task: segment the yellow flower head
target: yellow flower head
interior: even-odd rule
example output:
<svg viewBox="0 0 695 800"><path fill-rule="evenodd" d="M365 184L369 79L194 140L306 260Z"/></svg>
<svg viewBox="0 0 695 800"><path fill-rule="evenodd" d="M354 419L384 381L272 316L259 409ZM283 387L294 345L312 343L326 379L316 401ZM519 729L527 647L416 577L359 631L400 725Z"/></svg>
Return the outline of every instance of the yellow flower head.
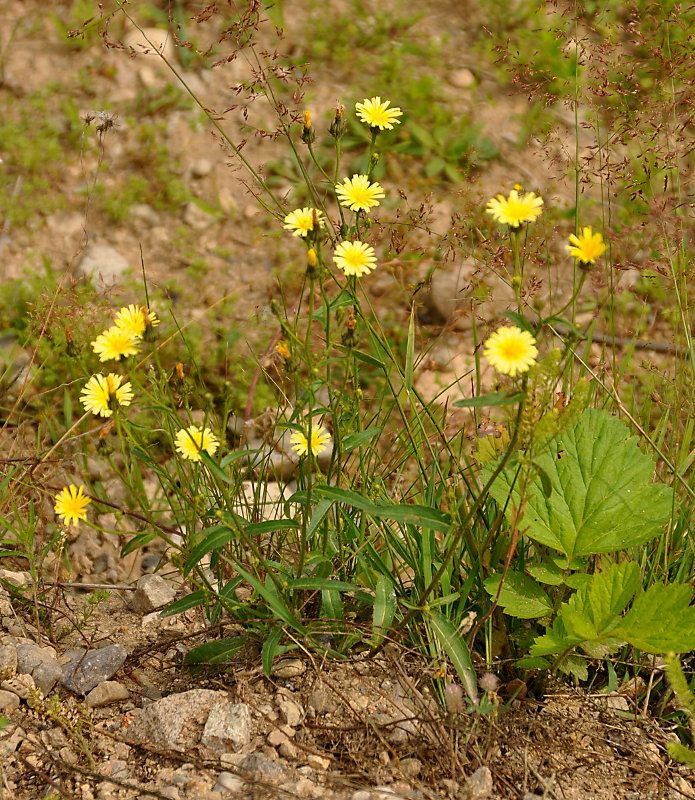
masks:
<svg viewBox="0 0 695 800"><path fill-rule="evenodd" d="M201 430L198 426L192 425L177 432L175 443L176 449L184 458L196 462L201 461L200 451L204 450L212 457L219 447L219 442L215 436L209 428L205 427Z"/></svg>
<svg viewBox="0 0 695 800"><path fill-rule="evenodd" d="M311 128L311 114L309 109L303 111L303 122L304 128L309 129Z"/></svg>
<svg viewBox="0 0 695 800"><path fill-rule="evenodd" d="M512 189L507 199L501 194L487 202L486 213L491 214L495 220L502 224L507 224L513 229L519 228L523 223L535 221L542 214L543 199L531 192L520 195L517 189Z"/></svg>
<svg viewBox="0 0 695 800"><path fill-rule="evenodd" d="M281 355L283 359L287 360L291 357L291 353L288 345L286 341L282 340L276 344L275 350Z"/></svg>
<svg viewBox="0 0 695 800"><path fill-rule="evenodd" d="M377 182L371 183L367 175L354 174L352 179L346 178L343 183L336 186L336 193L341 204L353 211L363 211L368 212L371 208L379 205L378 199L385 197L383 189Z"/></svg>
<svg viewBox="0 0 695 800"><path fill-rule="evenodd" d="M382 102L378 96L356 104L357 114L361 121L373 128L386 129L392 129L394 125L400 123L399 117L403 115L401 109L396 107L389 109L390 101L386 100Z"/></svg>
<svg viewBox="0 0 695 800"><path fill-rule="evenodd" d="M577 259L581 264L592 264L606 251L607 247L600 232L592 233L592 228L589 226L584 228L579 236L573 234L569 236L570 245L566 245L566 249L569 251L570 255Z"/></svg>
<svg viewBox="0 0 695 800"><path fill-rule="evenodd" d="M308 233L314 230L314 225L315 219L317 219L319 228L324 226L324 216L322 212L310 207L307 207L293 211L284 218L285 225L282 228L293 231L294 236L306 237Z"/></svg>
<svg viewBox="0 0 695 800"><path fill-rule="evenodd" d="M134 396L129 381L121 386L122 377L112 373L105 377L99 373L91 377L81 392L81 402L86 411L102 417L110 417L119 406L129 406Z"/></svg>
<svg viewBox="0 0 695 800"><path fill-rule="evenodd" d="M343 241L336 248L334 254L334 262L344 273L347 277L354 276L359 277L372 271L376 266L376 258L374 248L367 244L357 241Z"/></svg>
<svg viewBox="0 0 695 800"><path fill-rule="evenodd" d="M331 439L330 435L323 426L312 426L310 443L304 432L296 431L291 434L290 439L290 444L299 456L305 456L310 452L315 455L317 455L324 451L329 446Z"/></svg>
<svg viewBox="0 0 695 800"><path fill-rule="evenodd" d="M518 374L526 372L535 363L538 352L535 339L528 331L524 331L515 326L508 326L499 329L489 337L485 344L484 354L490 364L500 373L514 377Z"/></svg>
<svg viewBox="0 0 695 800"><path fill-rule="evenodd" d="M72 521L76 527L79 520L87 520L86 508L92 500L83 493L84 486L80 485L79 489L73 484L70 485L62 489L55 497L54 511L62 520L63 524L69 527Z"/></svg>
<svg viewBox="0 0 695 800"><path fill-rule="evenodd" d="M123 357L128 357L137 354L140 344L141 336L133 333L128 329L114 325L98 336L91 344L93 351L99 355L100 362L104 362L110 360L119 360Z"/></svg>
<svg viewBox="0 0 695 800"><path fill-rule="evenodd" d="M155 327L161 323L155 312L142 306L131 304L120 309L115 318L115 326L130 333L133 337L142 337L147 327Z"/></svg>

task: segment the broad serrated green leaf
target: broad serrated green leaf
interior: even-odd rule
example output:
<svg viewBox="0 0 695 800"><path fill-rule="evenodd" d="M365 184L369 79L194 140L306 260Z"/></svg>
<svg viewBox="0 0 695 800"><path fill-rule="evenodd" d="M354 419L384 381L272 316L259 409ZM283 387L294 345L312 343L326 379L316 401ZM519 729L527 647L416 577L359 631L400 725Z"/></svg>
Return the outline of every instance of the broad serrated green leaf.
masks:
<svg viewBox="0 0 695 800"><path fill-rule="evenodd" d="M530 619L544 616L552 612L552 604L543 590L533 579L521 572L508 571L499 595L499 605L511 616L524 619ZM497 594L502 575L498 573L490 576L484 583L485 588L494 600Z"/></svg>
<svg viewBox="0 0 695 800"><path fill-rule="evenodd" d="M575 655L568 655L558 666L559 671L564 674L571 675L577 679L583 681L588 679L588 669L586 661L581 656Z"/></svg>
<svg viewBox="0 0 695 800"><path fill-rule="evenodd" d="M541 563L527 566L527 572L534 578L541 583L554 586L562 585L565 582L563 572L554 562L547 560Z"/></svg>
<svg viewBox="0 0 695 800"><path fill-rule="evenodd" d="M669 518L673 494L670 488L653 482L654 461L639 449L636 439L622 422L603 409L590 409L583 412L577 422L555 438L535 461L548 477L553 492L546 498L540 479L536 478L524 491L525 511L522 528L529 537L564 554L570 559L580 556L611 552L642 544L656 536ZM515 480L518 467L514 463L502 472L491 488L491 495L503 506L511 493L514 502L507 504L509 514L521 505L520 482ZM483 474L483 479L493 471L491 464Z"/></svg>
<svg viewBox="0 0 695 800"><path fill-rule="evenodd" d="M624 639L635 647L645 652L658 654L669 652L683 653L695 649L695 607L690 605L692 597L692 588L685 584L676 584L666 585L657 583L637 595L631 608L613 634Z"/></svg>
<svg viewBox="0 0 695 800"><path fill-rule="evenodd" d="M606 572L592 574L590 582L581 587L569 600L560 607L560 615L567 633L585 640L603 642L609 637L614 638L612 632L619 623L627 606L634 596L640 584L640 568L635 562L625 562L620 564L613 564Z"/></svg>
<svg viewBox="0 0 695 800"><path fill-rule="evenodd" d="M475 702L478 696L476 675L471 662L467 644L464 639L450 621L438 612L431 612L429 619L430 625L438 643L450 659L470 699Z"/></svg>

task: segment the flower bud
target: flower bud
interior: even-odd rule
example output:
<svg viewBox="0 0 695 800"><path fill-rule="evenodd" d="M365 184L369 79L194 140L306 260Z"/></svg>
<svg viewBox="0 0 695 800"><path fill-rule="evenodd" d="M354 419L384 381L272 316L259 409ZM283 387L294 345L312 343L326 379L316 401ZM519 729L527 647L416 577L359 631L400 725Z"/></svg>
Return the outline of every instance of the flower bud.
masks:
<svg viewBox="0 0 695 800"><path fill-rule="evenodd" d="M344 134L347 126L344 117L345 107L341 104L336 105L336 111L334 119L329 128L330 135L339 140Z"/></svg>
<svg viewBox="0 0 695 800"><path fill-rule="evenodd" d="M303 128L301 138L305 144L310 145L315 140L316 136L311 123L311 115L308 109L303 112Z"/></svg>

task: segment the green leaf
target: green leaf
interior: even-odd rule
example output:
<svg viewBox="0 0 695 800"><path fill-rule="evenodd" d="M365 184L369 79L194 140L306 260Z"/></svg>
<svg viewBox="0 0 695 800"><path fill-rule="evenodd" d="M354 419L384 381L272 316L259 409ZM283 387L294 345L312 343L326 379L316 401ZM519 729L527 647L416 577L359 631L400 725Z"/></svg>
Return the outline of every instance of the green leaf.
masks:
<svg viewBox="0 0 695 800"><path fill-rule="evenodd" d="M385 575L380 575L378 579L374 601L372 627L373 631L373 635L370 643L372 647L378 645L383 639L391 625L395 614L396 608L395 590L392 581Z"/></svg>
<svg viewBox="0 0 695 800"><path fill-rule="evenodd" d="M613 564L606 572L593 574L589 583L579 589L567 602L562 604L559 611L567 634L589 641L605 641L608 637L615 638L614 630L620 621L622 614L638 589L641 580L639 566L633 562L625 562L620 564Z"/></svg>
<svg viewBox="0 0 695 800"><path fill-rule="evenodd" d="M568 655L558 666L559 671L564 674L571 675L577 679L577 680L584 681L588 679L588 667L585 659L577 655Z"/></svg>
<svg viewBox="0 0 695 800"><path fill-rule="evenodd" d="M329 583L329 587L321 590L322 604L322 614L324 619L331 620L344 620L344 614L343 605L339 590L332 588Z"/></svg>
<svg viewBox="0 0 695 800"><path fill-rule="evenodd" d="M262 522L245 525L244 529L244 533L249 536L253 536L291 529L299 529L300 525L295 519L277 519L275 520L266 520Z"/></svg>
<svg viewBox="0 0 695 800"><path fill-rule="evenodd" d="M620 626L613 631L613 635L623 638L635 647L645 652L658 654L669 652L683 653L695 649L695 607L690 605L692 597L692 588L686 584L675 584L667 585L656 583L638 594L630 610L623 619Z"/></svg>
<svg viewBox="0 0 695 800"><path fill-rule="evenodd" d="M429 528L443 532L448 532L451 526L451 519L450 515L428 506L405 504L375 504L366 498L354 492L336 487L326 486L317 486L313 489L315 495L330 499L335 502L344 503L365 512L376 519L389 519L400 523Z"/></svg>
<svg viewBox="0 0 695 800"><path fill-rule="evenodd" d="M552 604L543 590L534 580L523 573L509 570L506 576L499 597L499 603L509 615L523 619L530 619L545 616L552 612ZM496 597L502 576L501 572L490 576L484 583L485 588L492 598Z"/></svg>
<svg viewBox="0 0 695 800"><path fill-rule="evenodd" d="M512 404L520 401L523 397L523 393L490 393L454 401L452 405L458 407L473 407L471 408L500 406Z"/></svg>
<svg viewBox="0 0 695 800"><path fill-rule="evenodd" d="M534 578L541 583L554 586L562 585L565 581L562 569L552 561L548 560L542 562L537 564L528 565L526 568L528 573Z"/></svg>
<svg viewBox="0 0 695 800"><path fill-rule="evenodd" d="M266 639L262 647L262 665L266 676L270 677L273 662L283 631L281 627L275 627L270 633Z"/></svg>
<svg viewBox="0 0 695 800"><path fill-rule="evenodd" d="M346 454L370 441L378 435L382 431L383 427L372 427L362 431L360 431L346 435L341 442L341 446L342 452Z"/></svg>
<svg viewBox="0 0 695 800"><path fill-rule="evenodd" d="M162 611L160 615L164 617L172 616L178 614L195 607L198 607L205 604L208 593L202 590L191 593L180 599L174 602Z"/></svg>
<svg viewBox="0 0 695 800"><path fill-rule="evenodd" d="M152 531L149 531L134 535L121 549L119 557L123 558L132 552L149 544L152 540L156 538L156 533Z"/></svg>
<svg viewBox="0 0 695 800"><path fill-rule="evenodd" d="M429 617L429 622L437 641L451 661L470 699L475 702L478 696L476 676L471 662L467 644L464 639L450 621L438 612L432 612Z"/></svg>
<svg viewBox="0 0 695 800"><path fill-rule="evenodd" d="M358 360L370 365L386 371L384 363L373 356L367 353L353 349L352 352L357 359Z"/></svg>
<svg viewBox="0 0 695 800"><path fill-rule="evenodd" d="M524 669L546 669L550 668L551 664L546 658L527 656L514 662L514 666Z"/></svg>
<svg viewBox="0 0 695 800"><path fill-rule="evenodd" d="M611 552L642 544L656 536L670 516L673 493L667 486L651 483L654 473L654 461L639 449L636 440L622 422L603 409L585 410L576 423L552 440L536 462L550 480L552 492L547 498L538 476L525 490L526 510L523 519L523 528L529 537L566 555L570 560L578 556ZM521 506L519 482L514 483L518 465L514 462L500 475L491 488L491 494L500 505L505 505L510 493L514 501L508 505L508 516L513 506ZM483 473L483 479L492 472L490 464Z"/></svg>
<svg viewBox="0 0 695 800"><path fill-rule="evenodd" d="M267 586L262 583L251 573L236 564L235 569L255 590L266 602L276 618L283 621L291 626L300 633L304 634L306 629L280 596L271 580Z"/></svg>
<svg viewBox="0 0 695 800"><path fill-rule="evenodd" d="M192 649L184 656L184 664L200 664L204 663L213 664L218 664L230 662L238 652L248 645L248 638L240 636L227 639L207 642Z"/></svg>
<svg viewBox="0 0 695 800"><path fill-rule="evenodd" d="M230 541L235 538L238 534L225 525L218 525L203 530L201 534L203 538L194 546L185 562L184 569L184 576L187 576L190 572L200 561L207 554L224 546Z"/></svg>
<svg viewBox="0 0 695 800"><path fill-rule="evenodd" d="M201 460L215 477L224 483L231 485L235 485L235 479L222 470L218 463L210 456L206 450L200 450L199 453Z"/></svg>
<svg viewBox="0 0 695 800"><path fill-rule="evenodd" d="M519 328L530 333L535 337L535 329L531 326L523 315L517 312L511 311L504 311L500 316L508 318Z"/></svg>
<svg viewBox="0 0 695 800"><path fill-rule="evenodd" d="M415 303L412 303L406 350L406 359L404 375L404 385L407 393L410 394L413 388L414 372L414 354L415 332Z"/></svg>

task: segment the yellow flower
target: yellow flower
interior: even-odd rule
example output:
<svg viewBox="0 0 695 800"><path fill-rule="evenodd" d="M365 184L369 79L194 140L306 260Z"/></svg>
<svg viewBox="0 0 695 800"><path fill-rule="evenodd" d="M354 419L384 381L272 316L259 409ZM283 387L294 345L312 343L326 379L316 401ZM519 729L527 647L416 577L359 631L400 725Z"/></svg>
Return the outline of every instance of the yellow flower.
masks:
<svg viewBox="0 0 695 800"><path fill-rule="evenodd" d="M116 325L111 327L98 336L91 344L93 351L99 355L99 360L102 362L113 359L120 360L120 358L134 355L138 352L141 339L140 335L135 334L130 330Z"/></svg>
<svg viewBox="0 0 695 800"><path fill-rule="evenodd" d="M63 524L68 527L73 521L76 527L79 520L87 520L86 508L92 500L89 497L83 494L84 486L80 485L79 490L73 483L64 488L56 495L55 500L54 510L57 516L62 517Z"/></svg>
<svg viewBox="0 0 695 800"><path fill-rule="evenodd" d="M570 255L577 259L581 264L591 264L606 251L607 247L600 232L592 233L592 228L589 226L584 228L579 236L573 234L569 236L570 245L566 245L566 249L569 251Z"/></svg>
<svg viewBox="0 0 695 800"><path fill-rule="evenodd" d="M498 372L514 377L518 374L525 372L535 363L538 352L535 338L527 331L523 331L515 326L508 326L499 329L489 337L485 345L484 354L488 361Z"/></svg>
<svg viewBox="0 0 695 800"><path fill-rule="evenodd" d="M303 111L303 125L305 129L311 129L311 114L309 109Z"/></svg>
<svg viewBox="0 0 695 800"><path fill-rule="evenodd" d="M293 231L294 236L306 237L309 232L314 230L315 214L318 221L318 227L323 227L324 223L322 212L310 207L306 207L301 209L297 209L289 214L284 219L285 224L282 228Z"/></svg>
<svg viewBox="0 0 695 800"><path fill-rule="evenodd" d="M115 317L115 323L116 327L128 332L133 336L141 337L145 334L146 327L155 327L161 323L155 312L142 306L131 304L125 307L122 307Z"/></svg>
<svg viewBox="0 0 695 800"><path fill-rule="evenodd" d="M319 454L327 448L331 439L330 435L323 426L316 427L312 426L311 433L311 444L303 432L297 431L293 432L290 437L290 444L299 456L305 456L310 452L315 455Z"/></svg>
<svg viewBox="0 0 695 800"><path fill-rule="evenodd" d="M343 271L346 276L354 276L359 277L372 271L376 265L376 258L374 248L367 244L357 241L343 241L336 247L334 255L334 263Z"/></svg>
<svg viewBox="0 0 695 800"><path fill-rule="evenodd" d="M308 267L312 268L316 267L317 261L317 256L316 252L314 248L309 248L307 252L307 261Z"/></svg>
<svg viewBox="0 0 695 800"><path fill-rule="evenodd" d="M125 382L121 387L122 377L112 373L105 377L100 373L91 377L81 392L81 402L85 410L102 417L110 417L115 409L121 406L129 406L134 396L129 382Z"/></svg>
<svg viewBox="0 0 695 800"><path fill-rule="evenodd" d="M378 199L385 197L382 187L376 182L370 183L367 175L354 174L352 179L346 178L343 183L336 186L336 193L341 204L353 211L364 211L369 212L370 208L375 207L379 205Z"/></svg>
<svg viewBox="0 0 695 800"><path fill-rule="evenodd" d="M361 103L356 104L357 114L361 121L373 128L386 129L392 129L394 125L400 123L399 117L403 115L401 109L396 107L389 109L390 101L386 100L382 102L379 96L370 99L366 99Z"/></svg>
<svg viewBox="0 0 695 800"><path fill-rule="evenodd" d="M204 450L212 457L219 447L219 441L208 427L205 427L201 430L197 425L192 425L177 432L175 443L176 449L184 458L196 462L201 461L200 451Z"/></svg>
<svg viewBox="0 0 695 800"><path fill-rule="evenodd" d="M286 360L290 358L291 354L288 344L284 340L280 340L277 344L275 348L276 352L277 352Z"/></svg>
<svg viewBox="0 0 695 800"><path fill-rule="evenodd" d="M486 213L491 214L495 220L503 224L507 224L513 229L519 228L523 223L535 221L542 214L543 199L531 192L520 195L517 189L513 189L507 199L501 194L487 202Z"/></svg>

